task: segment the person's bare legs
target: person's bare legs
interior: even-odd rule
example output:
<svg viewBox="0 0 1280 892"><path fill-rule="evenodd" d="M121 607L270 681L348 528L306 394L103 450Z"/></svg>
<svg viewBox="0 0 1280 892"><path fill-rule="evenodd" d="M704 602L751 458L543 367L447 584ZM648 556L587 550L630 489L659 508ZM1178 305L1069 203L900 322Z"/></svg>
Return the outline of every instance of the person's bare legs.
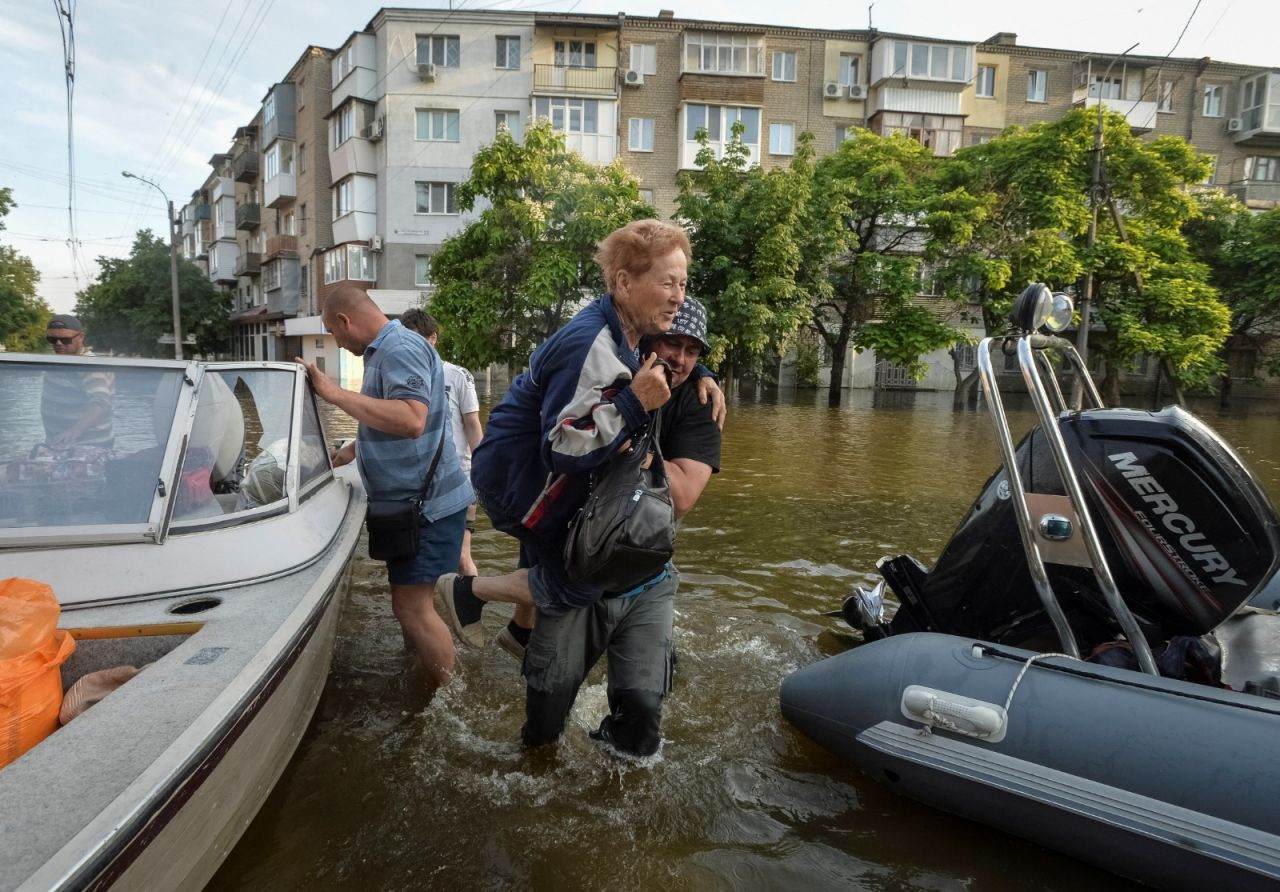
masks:
<svg viewBox="0 0 1280 892"><path fill-rule="evenodd" d="M434 605L435 584L402 585L392 583L391 588L393 614L399 622L407 641L411 641L426 674L436 688L451 681L455 660L455 649L449 629L442 618L436 613Z"/></svg>
<svg viewBox="0 0 1280 892"><path fill-rule="evenodd" d="M481 600L488 602L502 602L517 605L517 609L524 606L532 613L533 602L528 580L529 572L527 568L521 568L511 573L498 576L475 576L472 582L472 593Z"/></svg>
<svg viewBox="0 0 1280 892"><path fill-rule="evenodd" d="M533 629L536 619L536 610L532 605L527 606L522 604L517 606L513 615L512 620L515 624L523 629Z"/></svg>
<svg viewBox="0 0 1280 892"><path fill-rule="evenodd" d="M483 604L491 602L509 603L533 611L533 600L529 585L529 572L526 567L511 573L497 576L471 576L443 574L438 581L446 622L462 643L470 646L479 647L483 645L485 636L481 623Z"/></svg>
<svg viewBox="0 0 1280 892"><path fill-rule="evenodd" d="M472 534L470 530L465 530L463 538L458 567L459 575L466 576L478 576L478 569L471 555L471 548Z"/></svg>

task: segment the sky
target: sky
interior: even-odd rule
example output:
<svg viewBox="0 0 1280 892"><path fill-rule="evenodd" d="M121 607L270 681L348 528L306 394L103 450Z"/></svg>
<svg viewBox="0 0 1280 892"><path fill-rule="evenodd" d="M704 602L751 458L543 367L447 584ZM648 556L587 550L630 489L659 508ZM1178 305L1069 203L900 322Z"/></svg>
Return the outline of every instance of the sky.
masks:
<svg viewBox="0 0 1280 892"><path fill-rule="evenodd" d="M209 174L208 158L228 149L235 128L251 120L268 86L283 76L308 44L335 47L367 24L382 4L365 0L206 0L202 3L167 0L59 0L0 0L0 92L10 110L0 131L0 187L11 186L17 207L3 222L0 240L30 257L43 277L38 291L56 312L71 311L77 291L93 281L99 256L126 256L138 228L166 233L164 202L158 190L121 176L124 169L153 180L179 208ZM782 7L764 0L666 0L660 4L590 0L454 0L458 8L653 15L665 6L682 18L735 21L786 26L862 29L870 23L878 30L978 42L1000 31L1015 32L1021 44L1117 54L1137 42L1136 55L1199 57L1280 68L1275 39L1280 12L1275 0L1072 0L1060 3L995 0L880 0L868 6L817 0L791 0ZM59 4L72 15L75 57L72 130L76 214L69 220L67 94ZM448 9L448 1L421 4L403 0L397 6Z"/></svg>

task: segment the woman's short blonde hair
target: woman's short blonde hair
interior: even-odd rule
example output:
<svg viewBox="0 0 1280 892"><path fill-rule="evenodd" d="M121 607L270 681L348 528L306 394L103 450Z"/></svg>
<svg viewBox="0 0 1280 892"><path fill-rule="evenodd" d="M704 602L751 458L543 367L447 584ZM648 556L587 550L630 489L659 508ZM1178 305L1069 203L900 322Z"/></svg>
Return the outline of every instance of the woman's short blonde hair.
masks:
<svg viewBox="0 0 1280 892"><path fill-rule="evenodd" d="M616 230L600 242L594 259L604 274L606 286L611 294L615 292L617 274L624 269L634 276L641 275L649 270L655 260L679 248L688 260L692 259L690 242L684 230L673 224L651 219L634 221Z"/></svg>

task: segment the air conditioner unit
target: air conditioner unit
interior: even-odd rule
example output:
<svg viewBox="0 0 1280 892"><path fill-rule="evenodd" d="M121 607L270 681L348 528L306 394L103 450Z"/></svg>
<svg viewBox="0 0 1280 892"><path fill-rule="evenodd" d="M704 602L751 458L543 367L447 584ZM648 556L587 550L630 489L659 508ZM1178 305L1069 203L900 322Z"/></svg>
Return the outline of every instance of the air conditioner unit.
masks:
<svg viewBox="0 0 1280 892"><path fill-rule="evenodd" d="M842 85L837 82L829 82L824 85L824 98L829 99L834 99L839 98L843 95Z"/></svg>
<svg viewBox="0 0 1280 892"><path fill-rule="evenodd" d="M419 63L416 67L417 76L421 81L430 82L436 80L436 65L433 63Z"/></svg>
<svg viewBox="0 0 1280 892"><path fill-rule="evenodd" d="M375 142L383 138L385 131L385 119L380 117L373 121L363 129L361 135L370 141Z"/></svg>
<svg viewBox="0 0 1280 892"><path fill-rule="evenodd" d="M629 69L624 72L623 79L624 83L629 86L636 86L643 85L644 81L644 74L640 71L636 69Z"/></svg>
<svg viewBox="0 0 1280 892"><path fill-rule="evenodd" d="M848 86L848 98L852 100L862 100L866 99L867 89L866 85L857 84L852 84Z"/></svg>
<svg viewBox="0 0 1280 892"><path fill-rule="evenodd" d="M1226 131L1230 133L1239 132L1242 128L1242 120L1239 118L1229 118L1226 123Z"/></svg>
<svg viewBox="0 0 1280 892"><path fill-rule="evenodd" d="M370 243L370 249L374 252L380 252L383 248L383 239L380 235L376 235L371 236Z"/></svg>

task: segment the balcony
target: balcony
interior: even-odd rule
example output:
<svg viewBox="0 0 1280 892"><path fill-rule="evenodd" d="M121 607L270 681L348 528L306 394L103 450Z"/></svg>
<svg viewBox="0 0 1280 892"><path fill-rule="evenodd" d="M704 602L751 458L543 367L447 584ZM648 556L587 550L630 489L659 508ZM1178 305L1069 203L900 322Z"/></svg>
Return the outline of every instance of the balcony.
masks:
<svg viewBox="0 0 1280 892"><path fill-rule="evenodd" d="M244 276L254 277L260 275L263 254L256 252L244 252L239 255L234 267L234 272L237 277Z"/></svg>
<svg viewBox="0 0 1280 892"><path fill-rule="evenodd" d="M1238 88L1240 97L1238 117L1230 119L1228 125L1232 140L1237 145L1255 148L1271 149L1280 148L1280 69L1241 78Z"/></svg>
<svg viewBox="0 0 1280 892"><path fill-rule="evenodd" d="M295 138L296 120L296 88L294 84L286 82L274 85L264 101L262 130L260 143L264 147L268 147L279 138L290 139Z"/></svg>
<svg viewBox="0 0 1280 892"><path fill-rule="evenodd" d="M296 199L296 179L294 175L281 173L267 181L264 187L264 197L266 205L271 208L277 208Z"/></svg>
<svg viewBox="0 0 1280 892"><path fill-rule="evenodd" d="M255 204L243 204L236 208L236 228L245 231L254 231L261 225L261 205Z"/></svg>
<svg viewBox="0 0 1280 892"><path fill-rule="evenodd" d="M329 153L331 181L335 182L354 174L376 175L378 171L377 152L375 145L367 139L356 137L347 140Z"/></svg>
<svg viewBox="0 0 1280 892"><path fill-rule="evenodd" d="M1146 131L1154 128L1157 116L1157 102L1151 101L1110 98L1104 98L1100 100L1106 109L1124 115L1131 129L1137 131ZM1096 108L1099 101L1097 97L1088 95L1090 87L1076 87L1073 93L1072 102L1075 107Z"/></svg>
<svg viewBox="0 0 1280 892"><path fill-rule="evenodd" d="M233 158L232 167L232 173L236 181L246 183L253 183L257 181L260 170L260 158L255 146L250 148Z"/></svg>
<svg viewBox="0 0 1280 892"><path fill-rule="evenodd" d="M211 206L206 203L193 205L193 213L195 221L208 221L212 219Z"/></svg>
<svg viewBox="0 0 1280 892"><path fill-rule="evenodd" d="M238 246L234 243L218 242L211 246L208 257L209 267L209 278L217 284L235 284L237 277L236 268L238 264L239 252Z"/></svg>
<svg viewBox="0 0 1280 892"><path fill-rule="evenodd" d="M286 256L297 257L298 250L297 239L296 235L277 235L268 238L266 244L266 259L271 260L279 256Z"/></svg>
<svg viewBox="0 0 1280 892"><path fill-rule="evenodd" d="M1265 181L1253 179L1234 182L1228 185L1226 191L1251 208L1261 210L1280 206L1280 181Z"/></svg>
<svg viewBox="0 0 1280 892"><path fill-rule="evenodd" d="M534 66L534 92L580 96L591 95L617 95L618 80L616 67L604 67L584 68L539 64Z"/></svg>

